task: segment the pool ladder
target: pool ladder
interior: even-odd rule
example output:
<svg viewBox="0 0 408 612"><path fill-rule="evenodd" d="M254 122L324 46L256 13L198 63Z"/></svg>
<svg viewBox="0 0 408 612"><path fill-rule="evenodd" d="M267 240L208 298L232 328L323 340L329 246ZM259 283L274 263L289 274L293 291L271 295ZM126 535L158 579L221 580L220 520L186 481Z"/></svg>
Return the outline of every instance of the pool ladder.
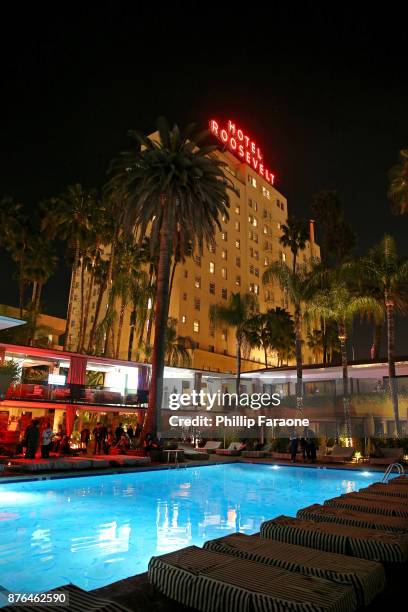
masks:
<svg viewBox="0 0 408 612"><path fill-rule="evenodd" d="M389 478L394 468L396 468L398 473L401 475L405 475L405 473L403 465L399 463L394 463L390 465L389 465L383 477L381 482L385 484L386 483L388 482L388 478Z"/></svg>

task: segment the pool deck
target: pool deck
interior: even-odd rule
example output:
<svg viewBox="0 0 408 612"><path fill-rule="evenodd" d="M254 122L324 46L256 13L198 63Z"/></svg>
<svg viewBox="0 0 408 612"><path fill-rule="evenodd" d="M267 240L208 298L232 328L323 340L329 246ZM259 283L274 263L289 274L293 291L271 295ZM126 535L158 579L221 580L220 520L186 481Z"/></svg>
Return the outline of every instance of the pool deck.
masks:
<svg viewBox="0 0 408 612"><path fill-rule="evenodd" d="M313 469L348 470L376 472L380 474L385 472L384 466L357 463L330 463L326 464L322 462L313 463L298 461L294 463L284 460L280 460L272 458L246 458L238 456L234 457L215 455L210 455L209 460L202 461L187 460L178 464L170 463L153 463L147 466L117 467L94 469L90 469L55 471L42 472L37 474L33 474L29 472L22 472L17 474L11 470L5 470L0 477L0 485L9 483L69 478L74 478L90 476L108 475L124 473L133 473L145 471L150 471L170 469L187 469L193 467L198 467L229 463L243 463L254 464L275 465L291 467L303 467Z"/></svg>

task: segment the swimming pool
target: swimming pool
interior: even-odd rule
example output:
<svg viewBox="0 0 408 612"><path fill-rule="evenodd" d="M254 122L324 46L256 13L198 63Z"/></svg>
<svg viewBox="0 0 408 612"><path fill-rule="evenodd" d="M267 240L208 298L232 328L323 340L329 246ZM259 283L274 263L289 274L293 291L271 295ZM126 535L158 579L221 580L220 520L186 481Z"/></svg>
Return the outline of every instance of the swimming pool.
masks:
<svg viewBox="0 0 408 612"><path fill-rule="evenodd" d="M258 531L261 522L280 514L295 515L299 508L350 491L356 490L378 480L382 474L347 470L317 469L236 463L193 468L150 471L90 477L69 478L0 485L0 585L11 591L43 591L71 582L88 591L146 570L150 557L193 544L201 546L206 540L237 531L252 533Z"/></svg>

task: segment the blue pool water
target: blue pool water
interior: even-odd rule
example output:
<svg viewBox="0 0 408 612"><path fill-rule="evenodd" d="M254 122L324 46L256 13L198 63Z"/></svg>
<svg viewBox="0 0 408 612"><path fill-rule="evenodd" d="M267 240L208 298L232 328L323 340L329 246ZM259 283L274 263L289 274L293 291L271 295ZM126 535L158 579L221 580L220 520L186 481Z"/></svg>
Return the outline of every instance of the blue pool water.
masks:
<svg viewBox="0 0 408 612"><path fill-rule="evenodd" d="M244 464L226 464L195 468L164 470L0 485L0 585L11 591L43 591L71 582L88 591L146 570L150 557L194 544L200 546L207 540L237 531L250 534L258 531L261 522L281 514L294 516L299 508L360 488L378 480L381 475L354 471L299 468Z"/></svg>

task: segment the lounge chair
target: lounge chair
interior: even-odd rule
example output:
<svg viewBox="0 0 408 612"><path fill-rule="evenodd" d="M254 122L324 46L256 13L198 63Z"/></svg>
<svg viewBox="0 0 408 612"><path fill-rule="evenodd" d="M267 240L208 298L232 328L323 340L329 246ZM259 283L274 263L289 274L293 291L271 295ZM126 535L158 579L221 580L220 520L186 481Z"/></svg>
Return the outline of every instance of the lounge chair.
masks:
<svg viewBox="0 0 408 612"><path fill-rule="evenodd" d="M266 444L259 450L246 450L242 451L241 455L242 457L253 458L264 458L269 456L270 454L270 444Z"/></svg>
<svg viewBox="0 0 408 612"><path fill-rule="evenodd" d="M274 567L190 546L190 547L159 557L153 557L149 563L148 575L150 583L164 595L184 606L206 612L260 612L268 610L280 610L302 612L348 611L356 609L357 603L354 591L351 587L328 581L322 578L306 576Z"/></svg>
<svg viewBox="0 0 408 612"><path fill-rule="evenodd" d="M370 457L369 463L375 465L389 465L393 463L399 462L402 458L404 453L404 448L381 448L380 450L382 457Z"/></svg>
<svg viewBox="0 0 408 612"><path fill-rule="evenodd" d="M375 515L371 513L332 507L318 504L314 504L297 511L297 518L326 522L335 523L357 527L399 532L408 534L408 519L399 517Z"/></svg>
<svg viewBox="0 0 408 612"><path fill-rule="evenodd" d="M288 543L296 544L324 551L337 553L379 562L384 564L392 569L397 564L406 563L408 559L408 536L406 535L366 528L359 528L351 526L300 519L284 516L280 516L274 519L262 523L260 530L261 537Z"/></svg>
<svg viewBox="0 0 408 612"><path fill-rule="evenodd" d="M68 610L71 612L82 612L85 610L88 612L131 612L129 609L118 603L97 596L90 592L85 591L75 586L70 584L48 591L48 593L59 593L64 594L69 605L60 603L56 605L49 604L44 607L51 611ZM18 612L37 611L40 607L41 610L41 605L24 603L25 604L15 604L8 606L2 609L9 611Z"/></svg>
<svg viewBox="0 0 408 612"><path fill-rule="evenodd" d="M37 472L50 472L56 470L67 470L71 468L70 464L65 459L55 459L51 458L47 459L29 459L22 458L18 459L12 459L10 469L13 471L36 473Z"/></svg>
<svg viewBox="0 0 408 612"><path fill-rule="evenodd" d="M221 441L216 441L210 440L206 442L206 444L202 447L197 449L197 451L207 453L215 453L216 450L220 448L221 444Z"/></svg>
<svg viewBox="0 0 408 612"><path fill-rule="evenodd" d="M386 516L394 516L408 518L408 504L399 503L386 501L385 502L381 499L368 499L356 494L355 496L345 495L333 498L325 501L324 506L347 509L348 510L355 510L359 512L371 513Z"/></svg>
<svg viewBox="0 0 408 612"><path fill-rule="evenodd" d="M355 453L355 449L351 447L346 447L334 446L331 453L332 454L322 455L319 457L322 461L327 462L344 462L351 461Z"/></svg>
<svg viewBox="0 0 408 612"><path fill-rule="evenodd" d="M184 452L184 457L190 460L203 461L208 460L209 458L209 454L187 445L180 445L180 447Z"/></svg>
<svg viewBox="0 0 408 612"><path fill-rule="evenodd" d="M227 449L216 449L216 454L218 455L237 456L241 454L241 446L242 446L240 442L232 442Z"/></svg>
<svg viewBox="0 0 408 612"><path fill-rule="evenodd" d="M360 489L360 492L371 495L383 495L393 497L399 497L403 498L408 499L408 490L405 485L397 484L393 484L393 480L386 484L378 483L373 484L368 487Z"/></svg>
<svg viewBox="0 0 408 612"><path fill-rule="evenodd" d="M109 459L111 465L124 467L131 466L143 466L147 465L151 463L150 457L142 457L122 455L118 455L114 456L110 456Z"/></svg>
<svg viewBox="0 0 408 612"><path fill-rule="evenodd" d="M209 541L204 544L205 549L250 560L306 575L316 576L344 584L348 584L354 588L359 606L367 605L385 588L385 573L381 564L374 562L333 553L324 552L302 546L263 539L257 535L251 536L238 533Z"/></svg>

